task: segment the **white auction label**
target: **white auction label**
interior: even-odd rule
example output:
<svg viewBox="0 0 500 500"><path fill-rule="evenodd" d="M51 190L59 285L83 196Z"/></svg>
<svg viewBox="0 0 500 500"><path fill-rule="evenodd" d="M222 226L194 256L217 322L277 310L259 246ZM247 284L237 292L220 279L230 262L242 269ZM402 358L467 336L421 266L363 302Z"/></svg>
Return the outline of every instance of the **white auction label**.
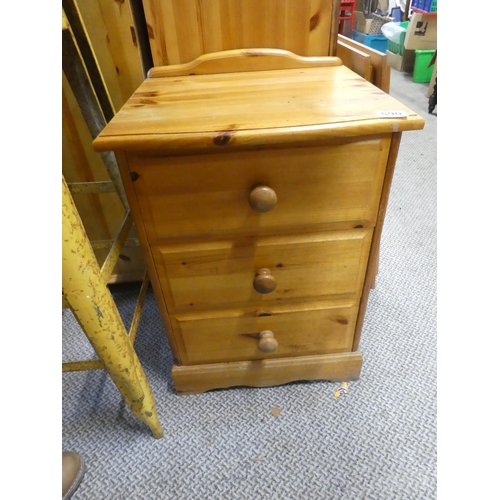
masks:
<svg viewBox="0 0 500 500"><path fill-rule="evenodd" d="M399 110L388 110L386 111L377 111L376 113L377 117L382 118L405 118L409 116L407 112Z"/></svg>

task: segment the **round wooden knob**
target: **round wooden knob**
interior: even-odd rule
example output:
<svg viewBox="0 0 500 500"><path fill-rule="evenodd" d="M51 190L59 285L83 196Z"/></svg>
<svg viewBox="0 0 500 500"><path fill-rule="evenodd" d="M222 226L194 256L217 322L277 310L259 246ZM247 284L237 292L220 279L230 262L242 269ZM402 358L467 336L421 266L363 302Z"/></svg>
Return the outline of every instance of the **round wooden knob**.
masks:
<svg viewBox="0 0 500 500"><path fill-rule="evenodd" d="M274 333L268 329L264 331L260 332L260 339L258 343L258 347L261 352L267 353L271 353L276 350L278 346L278 342L274 337Z"/></svg>
<svg viewBox="0 0 500 500"><path fill-rule="evenodd" d="M275 290L277 285L275 277L272 275L270 270L266 268L260 268L257 272L253 281L253 287L258 293L265 294L271 293Z"/></svg>
<svg viewBox="0 0 500 500"><path fill-rule="evenodd" d="M271 210L276 206L277 202L277 196L274 190L267 186L257 186L251 191L249 199L249 203L252 209L257 212L262 213L267 212Z"/></svg>

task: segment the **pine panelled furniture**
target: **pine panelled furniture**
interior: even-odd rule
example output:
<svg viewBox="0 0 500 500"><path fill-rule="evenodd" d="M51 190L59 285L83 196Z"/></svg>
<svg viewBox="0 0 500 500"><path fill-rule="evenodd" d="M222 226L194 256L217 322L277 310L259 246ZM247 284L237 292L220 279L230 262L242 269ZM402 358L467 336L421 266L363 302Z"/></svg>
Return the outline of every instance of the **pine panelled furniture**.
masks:
<svg viewBox="0 0 500 500"><path fill-rule="evenodd" d="M92 147L92 142L107 122L132 94L144 78L139 49L134 45L131 34L133 28L129 2L120 4L103 0L63 0L62 25L62 171L100 266L104 265L115 236L120 229L128 205L114 156L110 153L97 154ZM109 283L141 281L145 271L146 265L139 247L135 227L132 227L118 259L109 277Z"/></svg>
<svg viewBox="0 0 500 500"><path fill-rule="evenodd" d="M190 394L241 385L264 387L302 380L351 380L359 377L363 358L358 348L370 288L374 285L383 222L402 132L424 128L424 119L343 65L339 57L304 57L279 49L245 49L206 54L189 63L155 68L94 142L94 149L115 151L144 256L175 360L172 375L178 394Z"/></svg>
<svg viewBox="0 0 500 500"><path fill-rule="evenodd" d="M188 63L204 54L230 50L260 47L269 47L287 50L302 56L319 56L336 55L335 50L338 33L340 0L142 0L154 67L177 64Z"/></svg>
<svg viewBox="0 0 500 500"><path fill-rule="evenodd" d="M344 65L389 94L390 70L386 55L339 33L341 0L142 0L147 34L151 51L152 63L155 67L187 63L204 54L237 49L265 47L287 50L301 56L339 56Z"/></svg>

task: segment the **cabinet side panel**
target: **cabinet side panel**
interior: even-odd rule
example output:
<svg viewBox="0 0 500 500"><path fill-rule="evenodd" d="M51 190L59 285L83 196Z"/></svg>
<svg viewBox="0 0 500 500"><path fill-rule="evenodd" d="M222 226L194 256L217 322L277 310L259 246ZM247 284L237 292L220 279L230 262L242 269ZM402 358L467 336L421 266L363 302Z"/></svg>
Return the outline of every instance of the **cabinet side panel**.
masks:
<svg viewBox="0 0 500 500"><path fill-rule="evenodd" d="M138 204L132 179L128 166L127 153L117 152L116 157L123 183L140 243L141 248L146 264L148 273L157 301L158 306L165 326L169 343L176 361L182 357L172 330L168 314L163 297L157 273L151 253L151 251L144 228L140 208Z"/></svg>
<svg viewBox="0 0 500 500"><path fill-rule="evenodd" d="M367 270L359 310L352 351L357 351L359 344L368 299L371 288L374 284L378 268L381 237L393 176L401 139L402 133L393 133L388 159L378 212L376 225L374 230Z"/></svg>

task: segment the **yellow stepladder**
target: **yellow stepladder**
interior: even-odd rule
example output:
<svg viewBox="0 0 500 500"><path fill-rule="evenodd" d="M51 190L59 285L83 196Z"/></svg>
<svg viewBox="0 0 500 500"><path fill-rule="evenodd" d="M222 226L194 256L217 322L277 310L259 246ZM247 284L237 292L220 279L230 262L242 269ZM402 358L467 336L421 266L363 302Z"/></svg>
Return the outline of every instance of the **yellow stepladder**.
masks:
<svg viewBox="0 0 500 500"><path fill-rule="evenodd" d="M63 372L105 368L135 416L148 425L155 438L162 438L163 432L157 416L155 400L149 383L133 346L143 302L148 285L147 272L143 282L130 330L127 332L115 302L107 285L107 277L114 260L113 256L117 257L121 245L131 224L130 216L128 212L121 229L109 254L109 260L100 268L67 184L63 175L62 180L62 280L63 306L69 306L82 329L100 359L79 362L63 363Z"/></svg>

